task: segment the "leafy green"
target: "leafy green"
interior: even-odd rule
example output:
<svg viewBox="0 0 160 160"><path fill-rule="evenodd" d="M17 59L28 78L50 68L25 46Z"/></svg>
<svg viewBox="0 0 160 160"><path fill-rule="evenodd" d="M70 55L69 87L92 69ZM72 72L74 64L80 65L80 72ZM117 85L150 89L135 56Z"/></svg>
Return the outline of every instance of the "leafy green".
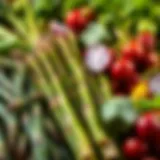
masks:
<svg viewBox="0 0 160 160"><path fill-rule="evenodd" d="M84 45L85 44L86 46L90 46L93 45L98 44L106 40L112 39L111 38L111 36L109 32L105 27L104 25L96 23L91 23L93 24L90 24L86 30L82 33L81 39Z"/></svg>
<svg viewBox="0 0 160 160"><path fill-rule="evenodd" d="M134 107L132 102L129 98L125 97L116 97L106 102L102 107L101 113L102 119L106 125L107 129L112 132L113 135L118 135L127 131L128 131L135 121L138 115Z"/></svg>

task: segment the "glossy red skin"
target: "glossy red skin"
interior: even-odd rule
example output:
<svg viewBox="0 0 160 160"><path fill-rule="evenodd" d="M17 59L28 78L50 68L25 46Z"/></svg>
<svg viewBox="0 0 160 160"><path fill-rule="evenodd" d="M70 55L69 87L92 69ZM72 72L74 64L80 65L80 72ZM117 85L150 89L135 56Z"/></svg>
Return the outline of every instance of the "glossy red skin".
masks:
<svg viewBox="0 0 160 160"><path fill-rule="evenodd" d="M132 90L139 81L140 80L139 75L135 74L132 78L121 81L118 81L112 80L112 86L114 94L119 95L128 95L130 94Z"/></svg>
<svg viewBox="0 0 160 160"><path fill-rule="evenodd" d="M148 52L150 53L146 54L145 58L140 61L136 63L137 69L137 71L142 72L146 71L147 69L151 69L153 67L158 66L158 54L154 52Z"/></svg>
<svg viewBox="0 0 160 160"><path fill-rule="evenodd" d="M137 120L136 125L136 131L138 136L143 139L147 141L155 142L158 141L160 142L160 120L158 122L158 117L160 118L160 116L155 115L155 114L148 113L148 114L143 115Z"/></svg>
<svg viewBox="0 0 160 160"><path fill-rule="evenodd" d="M81 10L75 9L77 10L74 10L68 13L66 18L66 22L67 26L73 30L74 32L79 33L87 26L88 22L87 18L82 15L80 11Z"/></svg>
<svg viewBox="0 0 160 160"><path fill-rule="evenodd" d="M126 158L134 160L139 160L139 159L144 157L148 151L148 146L143 142L139 139L137 138L129 138L131 139L127 139L124 144L123 147L123 152Z"/></svg>
<svg viewBox="0 0 160 160"><path fill-rule="evenodd" d="M156 42L155 37L152 33L148 32L143 32L139 34L137 39L138 43L142 46L145 51L152 51L154 49L155 45Z"/></svg>
<svg viewBox="0 0 160 160"><path fill-rule="evenodd" d="M123 57L132 61L136 63L136 62L140 61L145 57L145 53L143 49L136 40L132 40L130 43L125 45L122 51L122 53Z"/></svg>
<svg viewBox="0 0 160 160"><path fill-rule="evenodd" d="M132 79L132 77L136 74L135 70L135 66L134 65L131 61L124 59L119 59L121 60L117 60L113 65L111 70L112 78L117 81L121 81L126 80L124 81L128 80L127 81L131 79Z"/></svg>
<svg viewBox="0 0 160 160"><path fill-rule="evenodd" d="M148 157L150 156L142 158L142 160L160 160L158 158L154 157Z"/></svg>
<svg viewBox="0 0 160 160"><path fill-rule="evenodd" d="M144 72L142 71L146 70L146 56L148 56L148 52L146 52L143 48L136 40L133 40L123 48L122 53L123 58L127 59L131 61L135 64L136 68L137 71L140 72Z"/></svg>
<svg viewBox="0 0 160 160"><path fill-rule="evenodd" d="M79 33L84 29L86 28L86 27L89 23L89 22L93 20L95 16L93 10L91 8L87 7L81 7L83 8L76 9L72 11L69 12L66 17L66 24L67 24L69 28L71 28L74 32Z"/></svg>

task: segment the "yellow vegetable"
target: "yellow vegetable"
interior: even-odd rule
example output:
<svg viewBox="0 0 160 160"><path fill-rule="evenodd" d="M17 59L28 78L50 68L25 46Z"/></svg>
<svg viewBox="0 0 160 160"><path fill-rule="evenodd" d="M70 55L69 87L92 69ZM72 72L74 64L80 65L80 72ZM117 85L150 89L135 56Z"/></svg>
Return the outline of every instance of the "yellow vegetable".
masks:
<svg viewBox="0 0 160 160"><path fill-rule="evenodd" d="M141 81L143 82L138 83L133 89L131 93L131 99L135 101L140 99L145 98L149 95L149 91L148 84L146 81Z"/></svg>

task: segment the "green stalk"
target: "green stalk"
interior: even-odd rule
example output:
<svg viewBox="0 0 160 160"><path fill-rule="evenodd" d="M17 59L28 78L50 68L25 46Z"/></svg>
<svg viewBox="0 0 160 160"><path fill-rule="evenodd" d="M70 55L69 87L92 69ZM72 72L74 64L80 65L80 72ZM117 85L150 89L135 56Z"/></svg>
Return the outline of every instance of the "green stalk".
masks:
<svg viewBox="0 0 160 160"><path fill-rule="evenodd" d="M84 117L94 138L96 143L102 147L101 145L108 142L108 139L102 129L98 122L96 114L94 105L92 101L92 99L89 92L88 87L86 83L85 74L82 67L77 59L71 56L71 54L72 50L69 49L65 41L62 37L60 37L56 39L58 44L59 45L63 55L70 66L71 69L75 76L77 83L81 100L82 100L83 105L81 109L84 111Z"/></svg>
<svg viewBox="0 0 160 160"><path fill-rule="evenodd" d="M9 92L8 93L4 87L1 87L0 91L0 95L5 101L10 103L11 102L12 102L13 97Z"/></svg>
<svg viewBox="0 0 160 160"><path fill-rule="evenodd" d="M7 18L11 23L13 26L15 30L20 36L24 38L28 37L28 34L24 24L23 25L22 21L20 21L16 16L15 18L14 13L11 12L7 17Z"/></svg>
<svg viewBox="0 0 160 160"><path fill-rule="evenodd" d="M3 135L2 131L0 131L0 159L4 160L7 159L8 160L9 158L9 156L7 150L6 142L4 137L4 133Z"/></svg>
<svg viewBox="0 0 160 160"><path fill-rule="evenodd" d="M106 77L103 76L105 75L100 75L99 77L100 89L102 93L103 97L103 101L104 100L102 104L104 104L105 101L110 99L112 96L111 90L111 86L110 86L109 82Z"/></svg>
<svg viewBox="0 0 160 160"><path fill-rule="evenodd" d="M26 132L28 135L31 142L32 148L32 155L31 159L34 160L47 160L47 149L48 151L47 142L47 138L45 137L44 130L43 121L42 114L40 109L41 109L39 104L36 104L32 106L32 111L30 119L27 120L25 126Z"/></svg>
<svg viewBox="0 0 160 160"><path fill-rule="evenodd" d="M71 159L68 154L64 148L57 146L59 145L54 144L54 142L48 142L49 146L49 149L51 153L52 159L60 160L64 160L62 159L66 160L70 160Z"/></svg>
<svg viewBox="0 0 160 160"><path fill-rule="evenodd" d="M53 97L50 100L51 109L53 110L53 113L59 124L64 132L65 137L73 151L75 156L77 159L82 160L88 157L92 159L96 159L93 153L89 142L88 141L86 134L85 134L81 125L75 115L72 109L72 107L63 91L62 87L56 74L52 69L45 56L44 53L39 53L37 57L32 60L30 58L30 64L35 72L38 76L36 77L38 78L40 83L39 84L43 90L46 95L50 98ZM45 66L45 72L47 72L50 78L50 80L48 83L43 77L42 69L41 69L39 64L38 66L37 62L36 58ZM44 85L48 88L45 88L41 85L46 84ZM74 138L74 143L73 141Z"/></svg>
<svg viewBox="0 0 160 160"><path fill-rule="evenodd" d="M85 75L90 83L91 84L89 84L94 92L95 94L98 90L98 95L101 95L100 101L100 105L102 105L103 104L105 100L109 99L111 96L111 88L109 87L109 83L107 79L106 79L104 75L92 76L88 76L87 74ZM68 37L67 37L68 39L67 40L69 44L67 44L71 47L73 55L72 53L72 57L73 56L80 62L83 67L84 64L82 63L83 59L81 58L81 54L77 44L75 34L74 36L73 32L68 32ZM96 79L97 80L99 84L97 87L96 81L95 83ZM102 97L103 95L103 99Z"/></svg>
<svg viewBox="0 0 160 160"><path fill-rule="evenodd" d="M22 63L17 63L17 67L13 78L14 91L15 91L17 96L21 97L23 91L23 87L26 73L26 69L25 65L21 64Z"/></svg>
<svg viewBox="0 0 160 160"><path fill-rule="evenodd" d="M15 137L17 133L17 120L15 116L9 112L5 106L1 104L0 105L0 116L4 121L7 127L7 132L8 140L10 144L13 144L14 140L15 142Z"/></svg>
<svg viewBox="0 0 160 160"><path fill-rule="evenodd" d="M96 112L95 104L93 104L93 101L86 82L87 78L82 64L80 64L80 60L71 55L72 51L69 45L67 45L67 43L63 37L60 36L56 38L56 40L58 45L61 50L62 54L68 63L72 71L75 76L78 87L78 89L82 104L81 110L83 111L83 115L86 122L94 140L97 145L99 146L104 157L104 158L108 158L106 153L110 152L109 149L108 145L112 144L111 143L110 137L105 134L105 132L100 124L99 120L98 122L98 117L96 114L97 110Z"/></svg>
<svg viewBox="0 0 160 160"><path fill-rule="evenodd" d="M3 86L3 87L6 91L7 92L10 94L14 93L13 87L9 79L5 76L3 72L0 71L0 85Z"/></svg>

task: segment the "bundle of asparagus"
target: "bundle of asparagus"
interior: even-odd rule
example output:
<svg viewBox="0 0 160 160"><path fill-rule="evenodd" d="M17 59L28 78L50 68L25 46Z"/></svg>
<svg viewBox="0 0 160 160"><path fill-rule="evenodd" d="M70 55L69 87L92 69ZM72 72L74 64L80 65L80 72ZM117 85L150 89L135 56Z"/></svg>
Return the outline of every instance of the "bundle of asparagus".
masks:
<svg viewBox="0 0 160 160"><path fill-rule="evenodd" d="M65 137L74 153L76 159L95 159L94 152L90 142L92 142L100 149L101 155L104 159L111 159L116 157L117 153L116 149L111 140L107 135L104 130L98 119L96 107L94 103L96 92L94 96L91 96L89 88L91 88L87 85L93 85L90 87L99 87L95 82L94 77L88 77L81 59L80 58L79 52L74 35L69 31L67 31L65 36L50 33L46 36L44 36L39 40L37 45L34 51L31 55L27 56L27 61L31 67L34 73L34 79L36 83L39 90L45 94L49 101L51 106L51 110L53 113L64 132ZM99 76L97 80L104 84L103 90L98 90L101 94L101 100L99 101L99 105L105 101L108 95L109 89L107 85L107 80L103 77ZM80 111L82 123L80 118L77 111ZM86 131L83 127L87 127ZM91 138L87 137L90 135Z"/></svg>

